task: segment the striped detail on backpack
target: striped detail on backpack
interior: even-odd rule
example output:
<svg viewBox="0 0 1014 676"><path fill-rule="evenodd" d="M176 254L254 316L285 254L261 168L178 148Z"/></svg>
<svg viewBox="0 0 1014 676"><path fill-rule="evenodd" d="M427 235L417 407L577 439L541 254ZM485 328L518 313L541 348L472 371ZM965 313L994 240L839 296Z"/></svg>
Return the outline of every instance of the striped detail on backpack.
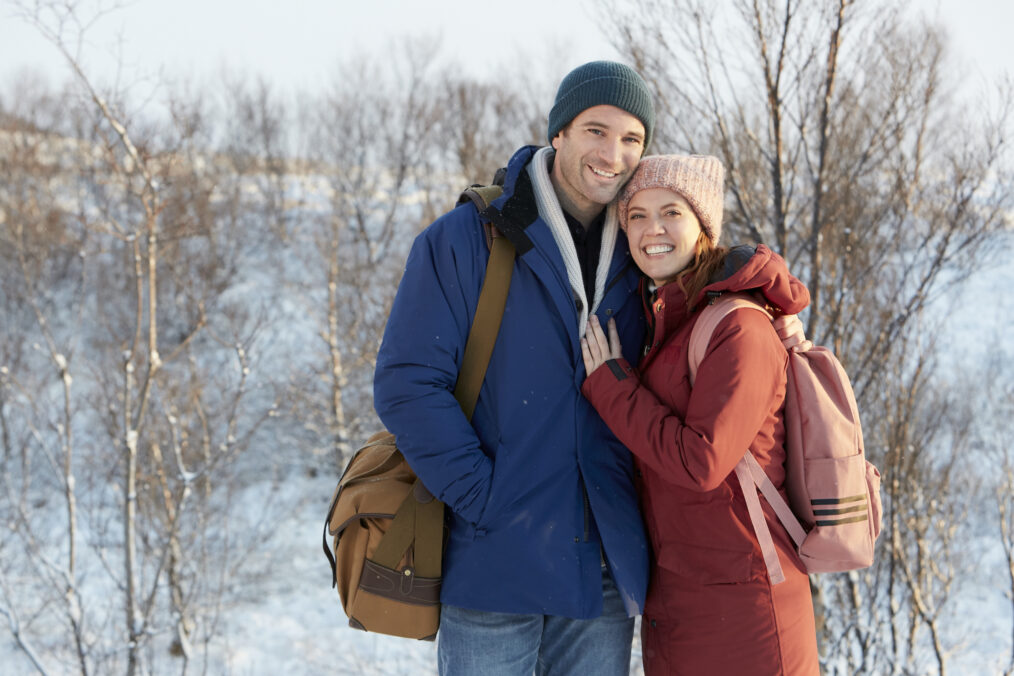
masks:
<svg viewBox="0 0 1014 676"><path fill-rule="evenodd" d="M828 519L817 519L815 526L833 526L859 522L868 520L868 500L866 494L837 498L811 499L814 517L843 517Z"/></svg>

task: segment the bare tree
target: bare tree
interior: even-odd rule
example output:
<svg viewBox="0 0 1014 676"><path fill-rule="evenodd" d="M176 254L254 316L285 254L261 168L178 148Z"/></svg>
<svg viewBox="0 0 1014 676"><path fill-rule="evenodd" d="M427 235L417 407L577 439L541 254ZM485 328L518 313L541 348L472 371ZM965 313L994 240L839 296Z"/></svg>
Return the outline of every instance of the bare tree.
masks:
<svg viewBox="0 0 1014 676"><path fill-rule="evenodd" d="M973 373L967 388L967 407L976 410L971 417L975 422L983 466L987 469L986 486L991 489L993 508L990 522L990 532L996 535L1004 566L1001 578L1006 584L1004 594L1010 607L1011 640L1008 653L1004 658L1003 673L1007 676L1014 674L1014 456L1010 421L1014 415L1014 375L1010 367L1010 352L998 344L993 344L988 351L990 355L981 372Z"/></svg>
<svg viewBox="0 0 1014 676"><path fill-rule="evenodd" d="M438 76L439 87L444 91L443 104L438 111L440 136L445 145L443 151L448 153L447 167L450 172L461 177L463 187L473 183L489 183L498 168L505 166L511 153L521 146L530 144L545 145L545 122L548 111L542 109L542 103L551 99L552 93L544 95L534 78L492 82L484 82L448 73Z"/></svg>
<svg viewBox="0 0 1014 676"><path fill-rule="evenodd" d="M168 127L149 123L123 99L99 91L65 36L84 26L74 3L38 3L22 7L22 15L65 56L77 83L49 120L15 113L5 120L0 157L13 178L0 193L0 252L5 258L4 296L19 331L35 328L4 341L2 394L5 468L21 455L19 472L4 473L5 508L11 509L16 536L25 544L24 569L39 590L61 588L60 601L75 648L76 670L83 674L124 662L127 673L151 671L153 645L171 632L170 647L186 672L197 620L223 593L242 556L257 540L231 547L226 532L242 454L275 408L272 396L251 398L250 382L257 358L251 354L265 319L226 297L243 251L228 223L236 205L224 203L218 188L221 166L207 153L207 116L200 103L170 98ZM51 654L36 648L43 630L24 619L51 616L49 592L38 600L5 594L2 610L23 651L42 673ZM86 567L102 569L121 601L121 632L113 632L106 609L113 594L81 591L79 513L82 468L91 536ZM66 532L62 537L32 511L51 472L59 478L66 506ZM62 391L61 419L52 419L45 382L37 383L38 359L17 347L25 339L52 363ZM110 531L110 509L118 504L120 533ZM91 431L81 442L75 432L85 419ZM205 575L212 566L222 570L221 578ZM39 471L32 464L35 455L46 459ZM39 609L20 613L27 601Z"/></svg>
<svg viewBox="0 0 1014 676"><path fill-rule="evenodd" d="M38 341L31 343L34 355L26 354L17 340L5 341L0 369L0 399L6 404L19 400L33 403L35 383L23 381L21 366L39 366L59 383L59 397L39 403L34 420L45 421L45 429L30 423L26 428L13 424L6 411L2 416L4 465L20 454L20 467L4 472L6 507L12 511L12 523L30 524L29 503L35 472L32 466L33 449L41 450L58 477L65 510L66 548L61 557L51 556L30 534L24 539L31 557L43 568L62 596L62 607L73 640L77 663L85 674L88 647L81 609L78 562L78 522L74 422L79 405L73 387L72 367L79 338L71 330L80 315L58 316L57 306L63 299L79 309L86 274L85 235L71 223L74 216L52 205L59 203L57 167L53 161L53 152L60 152L58 139L42 134L13 117L0 131L0 146L6 186L0 197L0 247L9 275L4 275L2 290L11 319L22 317L33 322ZM7 617L15 624L16 608L8 602ZM33 654L18 630L18 640L29 655ZM42 412L49 406L60 413L55 417ZM35 105L49 108L49 101L35 101ZM36 363L35 355L44 357L43 363ZM20 486L14 484L14 477L20 477Z"/></svg>
<svg viewBox="0 0 1014 676"><path fill-rule="evenodd" d="M994 493L997 507L999 534L1007 569L1008 588L1005 593L1011 604L1014 611L1014 503L1014 467L1009 457L1005 464L1001 466L1000 479ZM1004 672L1006 676L1014 675L1014 638L1012 638L1010 658ZM1014 626L1014 612L1012 612L1012 626Z"/></svg>
<svg viewBox="0 0 1014 676"><path fill-rule="evenodd" d="M296 211L288 203L294 195L287 183L298 171L289 160L294 154L293 141L290 137L291 122L287 117L287 108L271 84L263 78L257 78L250 82L240 74L226 74L224 78L224 130L227 137L221 145L221 158L230 164L234 176L243 179L233 186L242 185L247 192L251 186L256 189L255 197L258 203L248 205L242 212L251 214L255 213L269 224L269 232L282 242L290 238L291 218ZM237 205L245 203L243 193L232 196Z"/></svg>
<svg viewBox="0 0 1014 676"><path fill-rule="evenodd" d="M349 457L351 441L361 436L362 423L374 421L369 390L376 350L408 245L424 221L435 190L446 193L447 174L438 161L438 144L433 137L439 98L426 78L433 56L433 45L413 42L382 72L376 64L365 60L344 64L326 94L303 107L308 180L316 207L307 209L300 257L307 262L304 275L296 281L313 316L319 318L318 333L325 353L315 369L326 388L326 398L300 381L299 389L313 400L299 399L314 413L304 419L330 439L327 450L339 466Z"/></svg>

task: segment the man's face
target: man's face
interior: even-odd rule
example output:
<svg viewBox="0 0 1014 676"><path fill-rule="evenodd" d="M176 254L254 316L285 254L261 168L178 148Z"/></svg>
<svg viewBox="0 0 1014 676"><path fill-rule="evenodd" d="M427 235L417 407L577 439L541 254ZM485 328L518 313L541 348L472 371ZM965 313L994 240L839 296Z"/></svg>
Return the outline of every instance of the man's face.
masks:
<svg viewBox="0 0 1014 676"><path fill-rule="evenodd" d="M582 111L551 141L556 153L551 177L562 207L585 225L595 218L604 206L612 201L636 168L644 149L645 128L640 120L622 109L609 105L598 105Z"/></svg>

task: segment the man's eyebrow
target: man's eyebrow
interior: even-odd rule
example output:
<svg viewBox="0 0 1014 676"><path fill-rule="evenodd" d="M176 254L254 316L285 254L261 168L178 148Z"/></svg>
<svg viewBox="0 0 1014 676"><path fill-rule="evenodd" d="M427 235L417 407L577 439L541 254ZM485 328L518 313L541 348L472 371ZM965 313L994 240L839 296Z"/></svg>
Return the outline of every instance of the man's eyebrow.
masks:
<svg viewBox="0 0 1014 676"><path fill-rule="evenodd" d="M586 127L595 127L605 129L611 129L612 127L606 123L592 119L584 122L581 126ZM633 130L629 130L625 132L621 132L621 135L626 136L634 136L643 139L645 135L644 132Z"/></svg>

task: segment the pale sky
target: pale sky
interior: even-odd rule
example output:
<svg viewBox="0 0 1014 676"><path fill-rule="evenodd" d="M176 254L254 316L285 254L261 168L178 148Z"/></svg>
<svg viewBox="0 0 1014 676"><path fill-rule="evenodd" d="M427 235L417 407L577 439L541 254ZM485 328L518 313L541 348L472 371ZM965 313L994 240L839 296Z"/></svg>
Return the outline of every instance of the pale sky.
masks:
<svg viewBox="0 0 1014 676"><path fill-rule="evenodd" d="M127 74L154 74L161 65L171 77L214 75L223 67L267 75L274 82L313 86L327 79L339 61L357 54L381 55L411 37L441 37L440 57L475 74L503 63L515 52L540 41L566 47L569 62L559 64L562 73L583 62L600 58L617 58L616 52L600 38L594 21L580 0L512 0L508 3L453 2L448 0L171 0L135 0L129 5L103 17L90 31L86 65L107 75L115 72L114 52L120 37ZM11 18L12 1L0 0L0 79L28 64L61 78L68 71L55 49L38 36L31 26Z"/></svg>
<svg viewBox="0 0 1014 676"><path fill-rule="evenodd" d="M215 78L223 66L249 74L262 74L278 84L310 88L327 81L339 61L355 54L380 55L412 36L441 36L441 59L474 74L490 72L530 47L549 43L558 47L556 52L538 47L536 57L561 54L560 62L551 65L563 75L572 67L592 59L618 57L600 34L589 7L595 0L512 0L508 2L455 2L448 0L135 0L100 19L90 30L83 61L90 72L112 79L116 63L123 63L123 82L158 74L160 69L171 78ZM1009 32L1014 23L1014 3L1007 0L911 0L912 10L937 14L952 32L956 54L966 66L992 77L1003 71L1014 74L1014 48L1010 47ZM34 68L54 83L67 79L69 70L55 49L39 37L32 27L12 17L13 0L0 0L0 84L24 68ZM94 6L97 0L79 0L83 6Z"/></svg>

